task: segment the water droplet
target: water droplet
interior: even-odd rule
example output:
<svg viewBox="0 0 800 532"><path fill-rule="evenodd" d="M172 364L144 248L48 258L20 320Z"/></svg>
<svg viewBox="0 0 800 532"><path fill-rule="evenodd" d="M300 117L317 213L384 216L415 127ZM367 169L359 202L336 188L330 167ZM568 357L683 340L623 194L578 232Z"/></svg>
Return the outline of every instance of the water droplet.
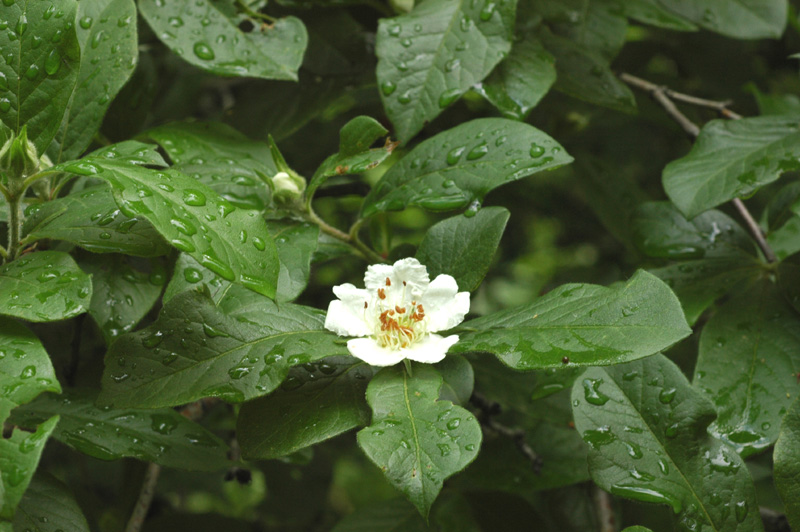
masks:
<svg viewBox="0 0 800 532"><path fill-rule="evenodd" d="M446 160L447 164L451 165L455 165L459 161L461 156L467 147L464 146L460 146L454 148L447 153Z"/></svg>
<svg viewBox="0 0 800 532"><path fill-rule="evenodd" d="M398 97L398 101L399 103L404 105L410 103L411 100L410 91L406 91L406 92L399 96Z"/></svg>
<svg viewBox="0 0 800 532"><path fill-rule="evenodd" d="M243 366L237 366L229 370L228 373L231 378L235 380L239 380L249 374L253 370L252 366L247 366L241 365Z"/></svg>
<svg viewBox="0 0 800 532"><path fill-rule="evenodd" d="M397 87L396 84L390 81L386 81L381 84L381 91L384 96L389 96L393 93L394 93Z"/></svg>
<svg viewBox="0 0 800 532"><path fill-rule="evenodd" d="M402 31L402 26L399 24L393 24L388 28L387 33L391 36L396 37L400 35Z"/></svg>
<svg viewBox="0 0 800 532"><path fill-rule="evenodd" d="M459 427L460 423L460 418L454 418L449 421L448 421L446 425L449 430L454 430Z"/></svg>
<svg viewBox="0 0 800 532"><path fill-rule="evenodd" d="M36 367L34 366L28 366L24 368L20 374L20 378L26 379L30 378L36 375Z"/></svg>
<svg viewBox="0 0 800 532"><path fill-rule="evenodd" d="M32 65L26 70L25 75L25 77L30 80L34 80L38 77L39 71L39 67L36 65Z"/></svg>
<svg viewBox="0 0 800 532"><path fill-rule="evenodd" d="M489 21L494 13L496 9L496 4L492 1L487 1L480 12L479 17L481 21Z"/></svg>
<svg viewBox="0 0 800 532"><path fill-rule="evenodd" d="M438 103L439 107L443 109L447 107L453 103L459 98L461 94L461 90L457 88L442 92L439 98Z"/></svg>
<svg viewBox="0 0 800 532"><path fill-rule="evenodd" d="M736 519L740 523L744 521L747 516L749 508L746 501L737 501L734 507Z"/></svg>
<svg viewBox="0 0 800 532"><path fill-rule="evenodd" d="M179 358L178 354L174 352L170 352L165 355L162 359L162 364L166 366L170 365L174 362Z"/></svg>
<svg viewBox="0 0 800 532"><path fill-rule="evenodd" d="M481 158L488 154L489 149L487 144L485 141L480 144L474 147L467 155L467 160L476 160Z"/></svg>
<svg viewBox="0 0 800 532"><path fill-rule="evenodd" d="M451 450L450 446L448 444L440 443L436 445L439 448L441 456L447 456L450 454Z"/></svg>
<svg viewBox="0 0 800 532"><path fill-rule="evenodd" d="M610 493L626 498L630 498L641 501L654 503L667 504L672 507L675 514L680 513L682 509L682 504L680 500L671 494L656 489L637 486L615 485L610 488Z"/></svg>
<svg viewBox="0 0 800 532"><path fill-rule="evenodd" d="M203 276L201 272L194 268L189 267L184 269L184 277L187 282L191 283L195 283L199 282L203 280Z"/></svg>
<svg viewBox="0 0 800 532"><path fill-rule="evenodd" d="M11 103L9 99L7 98L0 98L0 111L5 112L9 111L11 107Z"/></svg>
<svg viewBox="0 0 800 532"><path fill-rule="evenodd" d="M163 340L163 331L157 331L156 332L142 339L142 345L146 348L153 348L159 345Z"/></svg>
<svg viewBox="0 0 800 532"><path fill-rule="evenodd" d="M679 425L678 423L674 423L665 429L665 433L666 437L671 439L677 436L678 432Z"/></svg>
<svg viewBox="0 0 800 532"><path fill-rule="evenodd" d="M90 45L92 49L97 49L100 44L105 38L105 32L104 30L100 30L93 36L91 40Z"/></svg>
<svg viewBox="0 0 800 532"><path fill-rule="evenodd" d="M231 337L228 333L217 329L207 324L203 324L203 329L206 335L211 338L220 337Z"/></svg>
<svg viewBox="0 0 800 532"><path fill-rule="evenodd" d="M28 25L27 17L23 12L18 20L15 30L18 37L22 37L26 30Z"/></svg>
<svg viewBox="0 0 800 532"><path fill-rule="evenodd" d="M536 144L532 144L531 148L529 153L532 158L538 158L545 154L545 148Z"/></svg>
<svg viewBox="0 0 800 532"><path fill-rule="evenodd" d="M677 390L676 388L666 388L660 392L659 397L659 401L664 404L670 404L674 400Z"/></svg>
<svg viewBox="0 0 800 532"><path fill-rule="evenodd" d="M582 436L587 443L594 448L609 444L616 440L616 437L608 426L603 426L595 430L586 430Z"/></svg>
<svg viewBox="0 0 800 532"><path fill-rule="evenodd" d="M190 206L202 206L206 205L206 197L203 193L198 190L186 189L183 193L183 199L184 203Z"/></svg>
<svg viewBox="0 0 800 532"><path fill-rule="evenodd" d="M607 403L610 398L598 390L603 381L602 379L593 379L585 378L582 382L584 389L584 396L587 402L593 405L601 406Z"/></svg>
<svg viewBox="0 0 800 532"><path fill-rule="evenodd" d="M93 20L93 18L89 16L82 17L79 23L80 27L84 29L88 29L92 26Z"/></svg>
<svg viewBox="0 0 800 532"><path fill-rule="evenodd" d="M265 241L262 239L258 237L253 237L252 242L253 246L259 251L264 251L266 246Z"/></svg>
<svg viewBox="0 0 800 532"><path fill-rule="evenodd" d="M151 417L151 429L154 431L164 435L169 435L178 425L177 420L172 416L160 414L153 414Z"/></svg>
<svg viewBox="0 0 800 532"><path fill-rule="evenodd" d="M61 63L61 57L58 52L58 51L54 49L50 53L46 59L45 64L45 70L48 75L55 75L58 71L60 67Z"/></svg>
<svg viewBox="0 0 800 532"><path fill-rule="evenodd" d="M77 162L72 164L68 164L64 169L68 172L74 173L74 174L87 176L94 175L101 173L102 169L95 165L91 163L85 162Z"/></svg>
<svg viewBox="0 0 800 532"><path fill-rule="evenodd" d="M199 58L205 60L211 60L215 59L215 53L205 42L199 42L194 44L193 50L195 55Z"/></svg>

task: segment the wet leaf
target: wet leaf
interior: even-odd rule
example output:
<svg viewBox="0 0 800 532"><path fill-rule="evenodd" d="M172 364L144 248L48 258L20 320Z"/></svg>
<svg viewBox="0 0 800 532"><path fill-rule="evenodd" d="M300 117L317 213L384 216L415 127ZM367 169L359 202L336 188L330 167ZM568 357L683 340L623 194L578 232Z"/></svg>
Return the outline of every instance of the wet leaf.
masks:
<svg viewBox="0 0 800 532"><path fill-rule="evenodd" d="M118 336L133 329L158 300L166 280L166 273L162 264L156 260L144 261L139 264L121 255L91 255L80 257L79 262L81 269L92 276L93 292L89 312L102 331L107 343L111 343Z"/></svg>
<svg viewBox="0 0 800 532"><path fill-rule="evenodd" d="M441 376L433 367L413 363L413 377L409 377L403 366L383 368L372 380L367 389L367 400L373 412L371 425L361 430L357 436L359 445L367 455L384 473L391 484L404 493L422 515L427 516L446 479L466 467L476 456L482 440L480 425L470 412L447 401L437 401L443 381Z"/></svg>
<svg viewBox="0 0 800 532"><path fill-rule="evenodd" d="M667 348L691 333L678 300L664 283L651 274L640 270L627 283L608 288L589 284L570 284L561 286L528 305L500 311L464 323L458 327L460 341L451 348L451 352L462 353L475 351L493 353L504 363L515 369L537 369L616 364L648 356Z"/></svg>
<svg viewBox="0 0 800 532"><path fill-rule="evenodd" d="M122 213L116 203L109 187L105 185L97 185L80 190L29 209L23 228L23 243L29 243L43 239L60 240L70 242L95 253L108 253L117 252L137 256L157 256L166 254L170 251L170 247L149 221L140 216L129 217Z"/></svg>
<svg viewBox="0 0 800 532"><path fill-rule="evenodd" d="M432 226L427 232L417 251L416 257L426 266L432 279L439 274L447 274L455 277L460 290L472 292L477 289L490 267L510 215L507 209L499 207L489 207L478 211L474 216L459 215L442 221Z"/></svg>
<svg viewBox="0 0 800 532"><path fill-rule="evenodd" d="M467 0L430 0L416 5L410 13L380 21L377 34L376 53L379 59L376 74L386 112L394 125L397 136L402 142L406 142L416 135L425 125L453 103L473 85L483 80L510 50L517 1L480 3Z"/></svg>
<svg viewBox="0 0 800 532"><path fill-rule="evenodd" d="M789 525L793 528L800 527L800 400L795 400L783 420L779 435L776 442L773 456L774 464L774 479L775 485L786 507L786 515Z"/></svg>
<svg viewBox="0 0 800 532"><path fill-rule="evenodd" d="M798 394L797 375L800 371L800 323L794 310L784 299L771 281L763 280L733 295L707 322L701 333L698 356L693 385L714 403L719 416L710 427L710 432L745 456L766 448L774 443L780 429L781 419Z"/></svg>
<svg viewBox="0 0 800 532"><path fill-rule="evenodd" d="M659 0L659 3L671 11L704 28L731 37L742 39L779 38L782 34L787 20L787 0L736 0L728 2L717 2L713 0Z"/></svg>
<svg viewBox="0 0 800 532"><path fill-rule="evenodd" d="M747 118L740 120L714 120L707 123L702 129L689 154L668 164L665 168L662 177L665 191L672 201L688 219L700 213L737 197L747 197L763 186L776 180L785 172L800 169L800 119L796 114Z"/></svg>
<svg viewBox="0 0 800 532"><path fill-rule="evenodd" d="M144 135L160 144L173 164L173 168L202 182L237 207L262 210L269 205L269 186L265 182L278 172L266 143L251 140L236 130L224 124L212 122L176 122L149 130Z"/></svg>
<svg viewBox="0 0 800 532"><path fill-rule="evenodd" d="M283 386L270 395L243 404L237 419L237 437L243 456L249 459L271 459L283 456L331 438L353 428L365 425L369 420L369 409L363 397L375 369L351 356L330 358L291 369Z"/></svg>
<svg viewBox="0 0 800 532"><path fill-rule="evenodd" d="M239 13L235 3L229 0L218 1L204 0L178 0L166 2L158 0L145 0L139 3L139 10L159 39L175 53L193 65L218 75L287 80L297 80L297 71L302 61L308 38L305 26L297 17L278 18L274 23L267 24ZM252 26L252 31L245 32L238 26L245 21Z"/></svg>
<svg viewBox="0 0 800 532"><path fill-rule="evenodd" d="M13 525L15 530L37 532L89 532L90 528L82 511L69 488L60 481L48 474L36 474L19 504Z"/></svg>
<svg viewBox="0 0 800 532"><path fill-rule="evenodd" d="M386 172L364 201L361 214L364 218L383 211L401 210L414 205L436 211L454 210L465 207L474 201L482 201L485 195L495 188L541 171L554 169L569 163L573 160L556 141L541 131L527 124L505 119L486 118L469 121L437 135L419 144Z"/></svg>
<svg viewBox="0 0 800 532"><path fill-rule="evenodd" d="M76 85L58 132L47 152L54 163L78 158L90 144L101 125L104 116L112 100L133 74L138 58L137 25L136 4L131 0L81 0L78 4L75 29L80 47L81 62Z"/></svg>
<svg viewBox="0 0 800 532"><path fill-rule="evenodd" d="M4 125L18 134L23 125L27 127L28 138L36 147L39 154L43 153L58 130L75 85L80 64L80 50L74 25L77 4L76 0L55 0L51 2L20 1L4 2L0 7L0 17L7 29L0 31L0 48L3 52L3 59L0 63L0 117ZM44 49L40 47L42 42L48 43Z"/></svg>
<svg viewBox="0 0 800 532"><path fill-rule="evenodd" d="M682 528L706 531L763 531L752 480L744 463L734 451L707 433L706 429L716 416L712 404L690 385L677 366L661 354L646 359L604 368L589 368L573 387L572 396L576 427L592 449L589 455L589 468L593 481L611 494L644 502L663 504L672 508Z"/></svg>
<svg viewBox="0 0 800 532"><path fill-rule="evenodd" d="M31 427L56 414L61 418L52 437L87 455L103 460L114 460L126 457L131 457L169 467L192 470L213 471L224 469L231 464L227 458L228 446L211 432L172 409L115 409L94 406L99 391L88 389L74 389L66 391L63 395L43 394L33 401L16 409L11 416L12 422L23 427Z"/></svg>
<svg viewBox="0 0 800 532"><path fill-rule="evenodd" d="M315 362L329 356L349 354L336 335L323 329L324 313L315 309L287 303L277 305L269 299L232 284L218 304L202 293L192 290L175 295L165 306L155 323L143 330L121 336L109 349L103 379L103 390L97 402L118 408L133 407L151 408L183 404L205 397L219 397L230 402L241 402L267 394L275 389L283 382L292 366Z"/></svg>
<svg viewBox="0 0 800 532"><path fill-rule="evenodd" d="M92 286L90 277L82 272L70 255L57 251L41 251L24 255L0 268L0 314L16 317L35 322L55 321L69 318L87 312L91 300Z"/></svg>

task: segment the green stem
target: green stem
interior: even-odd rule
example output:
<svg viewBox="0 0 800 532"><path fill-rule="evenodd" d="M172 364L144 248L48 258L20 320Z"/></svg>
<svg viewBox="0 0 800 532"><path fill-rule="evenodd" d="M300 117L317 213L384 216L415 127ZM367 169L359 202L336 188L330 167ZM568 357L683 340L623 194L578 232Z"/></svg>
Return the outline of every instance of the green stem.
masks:
<svg viewBox="0 0 800 532"><path fill-rule="evenodd" d="M20 248L20 237L22 221L22 198L18 196L17 197L9 196L8 199L9 212L8 231L8 250L5 258L8 260L14 260L19 252Z"/></svg>
<svg viewBox="0 0 800 532"><path fill-rule="evenodd" d="M385 262L385 259L365 244L359 239L357 234L360 223L356 221L350 234L344 232L328 224L309 206L307 213L308 219L320 227L320 230L348 244L360 253L363 257L369 261L377 263Z"/></svg>
<svg viewBox="0 0 800 532"><path fill-rule="evenodd" d="M268 15L255 11L245 4L243 0L236 0L236 5L245 13L252 18L260 19L265 21L271 24L277 23L277 19Z"/></svg>

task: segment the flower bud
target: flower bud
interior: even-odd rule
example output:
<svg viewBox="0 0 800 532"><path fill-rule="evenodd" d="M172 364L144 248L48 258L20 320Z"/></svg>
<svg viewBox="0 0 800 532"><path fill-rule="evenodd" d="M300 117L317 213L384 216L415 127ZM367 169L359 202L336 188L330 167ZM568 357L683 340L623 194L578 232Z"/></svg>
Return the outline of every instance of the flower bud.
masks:
<svg viewBox="0 0 800 532"><path fill-rule="evenodd" d="M39 156L35 146L28 140L26 127L24 125L18 135L12 135L0 149L0 169L7 173L10 180L22 179L35 173L39 170L40 164Z"/></svg>
<svg viewBox="0 0 800 532"><path fill-rule="evenodd" d="M301 177L295 174L291 175L286 172L282 171L275 174L272 179L273 191L273 198L278 202L283 203L287 203L300 198L305 188L305 182Z"/></svg>

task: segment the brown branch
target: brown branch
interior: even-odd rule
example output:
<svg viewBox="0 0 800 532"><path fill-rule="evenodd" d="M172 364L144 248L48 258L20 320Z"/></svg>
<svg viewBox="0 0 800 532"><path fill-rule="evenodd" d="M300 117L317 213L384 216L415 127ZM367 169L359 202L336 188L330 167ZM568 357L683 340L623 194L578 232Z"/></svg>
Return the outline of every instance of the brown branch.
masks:
<svg viewBox="0 0 800 532"><path fill-rule="evenodd" d="M524 430L520 428L509 427L495 420L493 416L500 413L501 409L499 404L486 398L478 392L474 392L469 401L478 408L480 412L477 417L482 427L512 440L515 444L520 452L531 464L534 471L537 475L541 473L542 461L541 457L531 448L526 439L526 434Z"/></svg>
<svg viewBox="0 0 800 532"><path fill-rule="evenodd" d="M685 116L674 104L673 99L705 107L711 107L718 110L723 117L730 119L738 119L742 116L726 109L727 102L717 102L679 93L626 73L620 73L619 78L626 83L636 88L649 92L673 120L680 125L690 138L696 139L701 129ZM762 230L740 198L733 198L732 203L742 218L748 230L760 248L767 262L772 263L777 262L777 257L767 242Z"/></svg>
<svg viewBox="0 0 800 532"><path fill-rule="evenodd" d="M609 493L594 485L593 492L593 500L595 507L596 513L599 523L599 532L617 532L616 518L613 506L613 501Z"/></svg>
<svg viewBox="0 0 800 532"><path fill-rule="evenodd" d="M146 470L140 493L132 514L125 529L125 532L139 532L145 520L155 493L157 483L161 468L162 467L154 463L149 463Z"/></svg>

